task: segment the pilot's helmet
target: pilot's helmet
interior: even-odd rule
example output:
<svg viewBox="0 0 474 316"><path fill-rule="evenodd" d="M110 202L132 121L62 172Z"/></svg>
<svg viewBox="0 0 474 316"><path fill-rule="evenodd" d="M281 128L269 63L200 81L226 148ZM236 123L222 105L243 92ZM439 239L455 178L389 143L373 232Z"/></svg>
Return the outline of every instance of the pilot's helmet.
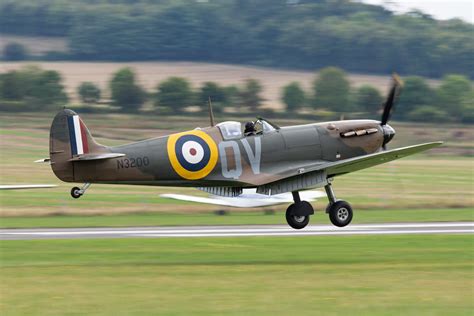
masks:
<svg viewBox="0 0 474 316"><path fill-rule="evenodd" d="M245 130L253 130L254 128L254 122L250 121L251 122L247 122L245 125Z"/></svg>

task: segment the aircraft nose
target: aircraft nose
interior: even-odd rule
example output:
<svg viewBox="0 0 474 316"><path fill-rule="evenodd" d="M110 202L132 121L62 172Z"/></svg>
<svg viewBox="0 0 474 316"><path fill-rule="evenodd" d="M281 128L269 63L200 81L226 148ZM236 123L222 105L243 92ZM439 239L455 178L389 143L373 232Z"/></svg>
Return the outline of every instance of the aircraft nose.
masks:
<svg viewBox="0 0 474 316"><path fill-rule="evenodd" d="M395 131L390 125L386 124L384 125L382 125L384 137L383 147L387 144L392 140L396 133Z"/></svg>

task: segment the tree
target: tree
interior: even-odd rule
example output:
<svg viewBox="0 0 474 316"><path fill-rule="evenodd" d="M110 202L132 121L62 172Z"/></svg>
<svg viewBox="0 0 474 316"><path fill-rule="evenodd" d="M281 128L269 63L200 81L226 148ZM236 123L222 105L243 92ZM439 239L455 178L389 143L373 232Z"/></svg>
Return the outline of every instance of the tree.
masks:
<svg viewBox="0 0 474 316"><path fill-rule="evenodd" d="M61 83L62 79L60 74L56 71L49 70L45 70L40 73L33 84L32 88L29 92L31 99L30 103L34 105L37 108L43 108L58 105L64 105L68 100L66 93L64 91L64 87Z"/></svg>
<svg viewBox="0 0 474 316"><path fill-rule="evenodd" d="M244 87L241 89L240 94L242 105L247 106L253 111L256 112L260 106L262 101L264 100L260 95L263 89L259 81L255 79L247 79L245 82Z"/></svg>
<svg viewBox="0 0 474 316"><path fill-rule="evenodd" d="M175 77L171 77L166 80L160 83L157 87L156 101L156 105L159 106L168 108L174 112L178 113L182 112L185 107L193 105L194 99L194 94L191 88L191 84L185 78Z"/></svg>
<svg viewBox="0 0 474 316"><path fill-rule="evenodd" d="M25 82L22 82L18 71L10 71L1 75L0 86L0 99L9 100L20 100L24 98L25 94Z"/></svg>
<svg viewBox="0 0 474 316"><path fill-rule="evenodd" d="M226 88L220 86L216 83L212 82L205 82L200 89L199 94L199 102L202 107L207 110L207 105L210 97L213 106L213 110L216 110L217 112L222 111L223 107L228 105L228 100Z"/></svg>
<svg viewBox="0 0 474 316"><path fill-rule="evenodd" d="M27 52L24 46L18 43L9 43L4 47L3 54L3 58L8 61L18 61L26 59L27 55Z"/></svg>
<svg viewBox="0 0 474 316"><path fill-rule="evenodd" d="M433 106L421 106L408 113L407 118L412 121L425 122L439 122L446 121L446 112Z"/></svg>
<svg viewBox="0 0 474 316"><path fill-rule="evenodd" d="M463 76L459 75L449 75L444 77L442 83L437 90L437 103L438 107L445 110L449 114L457 120L461 120L463 113L463 108L462 104L467 95L471 93L472 89L472 85L471 81L467 78Z"/></svg>
<svg viewBox="0 0 474 316"><path fill-rule="evenodd" d="M404 83L394 114L395 119L408 119L408 114L420 107L430 106L434 106L434 99L435 95L434 91L430 88L425 79L415 76L413 76L404 78Z"/></svg>
<svg viewBox="0 0 474 316"><path fill-rule="evenodd" d="M286 106L286 110L293 112L301 108L305 105L306 99L305 93L298 82L292 82L283 88L283 92L282 99Z"/></svg>
<svg viewBox="0 0 474 316"><path fill-rule="evenodd" d="M24 105L29 109L36 110L43 110L47 108L52 108L56 106L64 105L68 100L67 96L64 91L64 87L61 83L62 79L58 72L49 70L44 71L38 67L34 66L28 66L16 71L11 71L2 75L0 82L0 99L14 101L23 101Z"/></svg>
<svg viewBox="0 0 474 316"><path fill-rule="evenodd" d="M378 110L380 110L383 102L383 98L380 93L379 90L369 85L363 85L356 91L355 102L356 109L373 114L377 114Z"/></svg>
<svg viewBox="0 0 474 316"><path fill-rule="evenodd" d="M241 103L240 98L240 92L239 87L238 87L234 85L230 85L225 87L224 88L227 100L228 106L237 106Z"/></svg>
<svg viewBox="0 0 474 316"><path fill-rule="evenodd" d="M84 82L78 87L77 92L79 94L80 98L83 103L96 103L100 100L101 92L100 88L98 86L91 82Z"/></svg>
<svg viewBox="0 0 474 316"><path fill-rule="evenodd" d="M145 94L142 88L136 84L135 73L129 68L122 68L115 73L112 78L109 84L111 92L111 97L114 105L119 106L123 111L131 112L138 111L144 102L145 100Z"/></svg>
<svg viewBox="0 0 474 316"><path fill-rule="evenodd" d="M462 122L467 123L474 123L474 90L471 90L471 92L465 95L464 99L462 101L462 109L463 113L462 118Z"/></svg>
<svg viewBox="0 0 474 316"><path fill-rule="evenodd" d="M313 85L314 96L313 105L318 108L325 108L334 111L342 112L348 109L349 102L350 84L346 77L346 73L341 69L334 67L329 67L321 70Z"/></svg>

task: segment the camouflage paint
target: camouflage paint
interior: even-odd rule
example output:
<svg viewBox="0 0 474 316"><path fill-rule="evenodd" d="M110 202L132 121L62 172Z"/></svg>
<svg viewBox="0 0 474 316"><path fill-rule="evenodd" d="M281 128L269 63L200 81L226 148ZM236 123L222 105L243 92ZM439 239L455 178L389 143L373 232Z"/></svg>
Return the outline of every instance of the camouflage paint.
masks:
<svg viewBox="0 0 474 316"><path fill-rule="evenodd" d="M88 145L88 154L111 153L123 153L124 157L96 160L70 161L74 156L71 143L68 120L78 114L70 110L63 110L56 115L51 126L50 139L50 149L51 167L58 178L67 182L78 182L197 187L228 186L254 187L297 175L305 167L373 153L379 150L383 142L383 131L378 121L370 120L354 120L319 123L285 127L267 133L230 140L223 140L219 127L209 127L114 147L103 146L95 142L85 124L79 119L81 131ZM376 128L378 130L374 134L349 137L341 137L345 132Z"/></svg>

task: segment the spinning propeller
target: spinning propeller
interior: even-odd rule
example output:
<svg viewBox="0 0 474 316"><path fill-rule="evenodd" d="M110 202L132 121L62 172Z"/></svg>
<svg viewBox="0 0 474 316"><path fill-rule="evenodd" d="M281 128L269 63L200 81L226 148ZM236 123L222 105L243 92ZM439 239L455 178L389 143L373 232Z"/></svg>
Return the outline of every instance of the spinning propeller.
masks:
<svg viewBox="0 0 474 316"><path fill-rule="evenodd" d="M383 150L386 150L386 145L392 140L395 135L395 130L389 125L387 123L389 120L393 110L395 101L399 94L403 84L400 78L395 74L392 75L393 82L386 101L385 101L382 115L381 120L381 124L383 131L384 136L384 140L382 146Z"/></svg>

